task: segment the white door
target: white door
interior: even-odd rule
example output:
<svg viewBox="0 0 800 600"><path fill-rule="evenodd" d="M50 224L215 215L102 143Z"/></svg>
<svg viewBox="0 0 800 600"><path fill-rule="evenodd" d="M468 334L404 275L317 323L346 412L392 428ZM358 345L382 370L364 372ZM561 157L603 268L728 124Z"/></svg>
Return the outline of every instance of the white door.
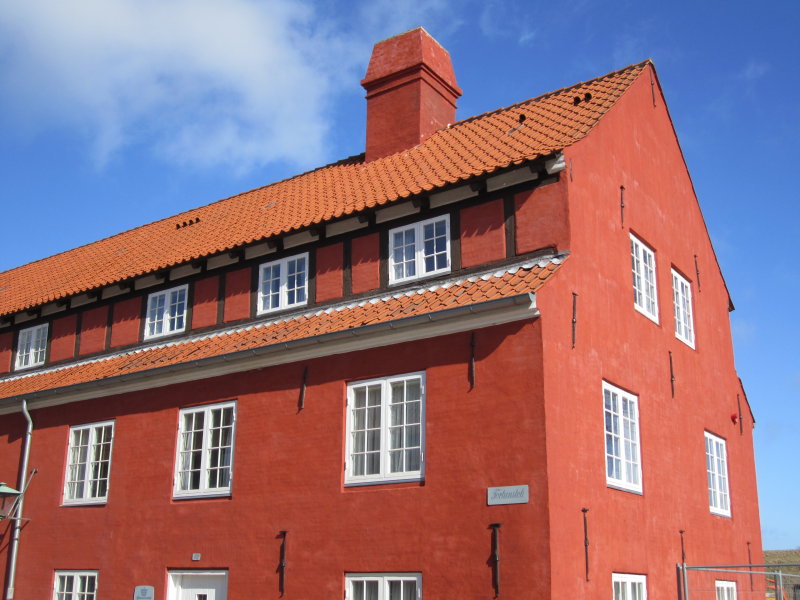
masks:
<svg viewBox="0 0 800 600"><path fill-rule="evenodd" d="M170 576L170 600L227 600L227 572L172 572Z"/></svg>

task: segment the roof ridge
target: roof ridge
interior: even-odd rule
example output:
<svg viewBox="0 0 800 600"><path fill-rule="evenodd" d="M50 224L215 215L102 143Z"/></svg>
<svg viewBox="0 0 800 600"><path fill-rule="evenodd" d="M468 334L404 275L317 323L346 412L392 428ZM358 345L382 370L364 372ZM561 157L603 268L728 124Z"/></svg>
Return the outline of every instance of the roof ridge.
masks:
<svg viewBox="0 0 800 600"><path fill-rule="evenodd" d="M510 105L468 117L450 125L448 129L459 125L514 109L527 104L561 94L571 89L591 84L598 81L618 75L626 71L632 71L640 67L642 71L647 64L653 65L653 61L649 58L637 63L635 63L600 76L586 80L535 96Z"/></svg>

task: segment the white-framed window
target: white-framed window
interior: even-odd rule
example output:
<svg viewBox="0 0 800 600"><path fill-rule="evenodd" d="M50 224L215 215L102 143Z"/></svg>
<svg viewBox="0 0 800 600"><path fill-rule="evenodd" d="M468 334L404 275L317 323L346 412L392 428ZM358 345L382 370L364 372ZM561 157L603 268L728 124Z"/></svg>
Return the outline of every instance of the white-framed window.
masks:
<svg viewBox="0 0 800 600"><path fill-rule="evenodd" d="M637 310L655 322L658 322L658 310L655 255L653 251L631 233L630 237L631 250L634 305Z"/></svg>
<svg viewBox="0 0 800 600"><path fill-rule="evenodd" d="M159 292L152 293L148 297L147 312L144 336L145 340L182 332L186 329L186 323L188 284L180 286Z"/></svg>
<svg viewBox="0 0 800 600"><path fill-rule="evenodd" d="M631 491L642 492L639 428L638 397L604 381L603 388L605 435L606 475L608 485Z"/></svg>
<svg viewBox="0 0 800 600"><path fill-rule="evenodd" d="M389 232L389 284L413 280L451 271L450 246L450 226L449 215L444 215L394 229Z"/></svg>
<svg viewBox="0 0 800 600"><path fill-rule="evenodd" d="M263 264L259 267L258 302L257 313L261 314L306 304L308 300L308 253L304 253Z"/></svg>
<svg viewBox="0 0 800 600"><path fill-rule="evenodd" d="M638 575L617 573L612 573L613 600L646 600L647 596L646 580L646 576L642 575Z"/></svg>
<svg viewBox="0 0 800 600"><path fill-rule="evenodd" d="M354 573L346 575L346 600L422 600L422 582L420 573Z"/></svg>
<svg viewBox="0 0 800 600"><path fill-rule="evenodd" d="M233 453L236 413L236 404L232 401L219 404L184 409L180 411L174 489L174 497L185 497L230 495L232 479Z"/></svg>
<svg viewBox="0 0 800 600"><path fill-rule="evenodd" d="M737 590L736 583L732 581L715 580L716 600L737 600Z"/></svg>
<svg viewBox="0 0 800 600"><path fill-rule="evenodd" d="M227 571L204 571L200 570L194 571L188 570L186 571L169 571L169 577L167 585L167 600L227 600L228 575Z"/></svg>
<svg viewBox="0 0 800 600"><path fill-rule="evenodd" d="M15 367L17 370L35 367L44 364L47 344L48 328L48 324L46 323L40 325L20 330L18 340Z"/></svg>
<svg viewBox="0 0 800 600"><path fill-rule="evenodd" d="M66 504L105 503L108 496L114 426L114 421L71 427L70 432L63 501Z"/></svg>
<svg viewBox="0 0 800 600"><path fill-rule="evenodd" d="M728 480L726 444L724 439L705 431L706 466L707 470L709 505L712 513L724 516L731 516Z"/></svg>
<svg viewBox="0 0 800 600"><path fill-rule="evenodd" d="M672 274L673 297L674 303L675 334L677 338L693 348L695 341L693 321L692 298L691 286L689 282L673 269Z"/></svg>
<svg viewBox="0 0 800 600"><path fill-rule="evenodd" d="M355 382L348 385L347 396L347 437L346 484L381 483L405 480L418 480L423 478L424 447L425 373L416 373L365 381Z"/></svg>
<svg viewBox="0 0 800 600"><path fill-rule="evenodd" d="M98 571L56 571L55 575L53 600L96 600L97 596Z"/></svg>

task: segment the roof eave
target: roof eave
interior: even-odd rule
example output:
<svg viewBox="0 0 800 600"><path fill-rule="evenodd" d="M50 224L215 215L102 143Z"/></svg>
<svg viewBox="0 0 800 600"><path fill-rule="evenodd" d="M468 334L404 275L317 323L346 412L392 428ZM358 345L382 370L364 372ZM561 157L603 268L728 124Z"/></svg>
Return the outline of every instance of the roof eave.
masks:
<svg viewBox="0 0 800 600"><path fill-rule="evenodd" d="M295 362L441 336L539 317L535 295L529 292L512 296L364 326L265 346L117 376L0 399L0 415L21 411L21 400L26 400L31 410L124 393L133 392Z"/></svg>

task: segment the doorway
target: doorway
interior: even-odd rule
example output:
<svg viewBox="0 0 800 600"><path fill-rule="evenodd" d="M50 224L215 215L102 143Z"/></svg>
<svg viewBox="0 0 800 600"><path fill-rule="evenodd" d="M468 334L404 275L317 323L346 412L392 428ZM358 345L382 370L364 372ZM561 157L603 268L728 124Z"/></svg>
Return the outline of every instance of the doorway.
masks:
<svg viewBox="0 0 800 600"><path fill-rule="evenodd" d="M169 591L168 596L169 600L227 600L227 571L170 571L169 576Z"/></svg>

